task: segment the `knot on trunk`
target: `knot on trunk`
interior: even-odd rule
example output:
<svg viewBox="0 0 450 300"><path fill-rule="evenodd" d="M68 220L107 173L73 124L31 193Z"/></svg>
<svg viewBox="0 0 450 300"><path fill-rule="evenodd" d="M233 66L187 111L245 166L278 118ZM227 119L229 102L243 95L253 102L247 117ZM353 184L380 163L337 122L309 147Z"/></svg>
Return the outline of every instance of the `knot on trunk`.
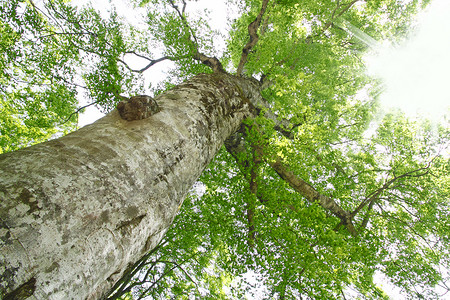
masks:
<svg viewBox="0 0 450 300"><path fill-rule="evenodd" d="M134 96L124 101L118 102L117 108L122 119L129 121L136 120L140 120L145 119L160 111L161 110L158 105L156 101L151 97L146 95L137 95L139 96Z"/></svg>

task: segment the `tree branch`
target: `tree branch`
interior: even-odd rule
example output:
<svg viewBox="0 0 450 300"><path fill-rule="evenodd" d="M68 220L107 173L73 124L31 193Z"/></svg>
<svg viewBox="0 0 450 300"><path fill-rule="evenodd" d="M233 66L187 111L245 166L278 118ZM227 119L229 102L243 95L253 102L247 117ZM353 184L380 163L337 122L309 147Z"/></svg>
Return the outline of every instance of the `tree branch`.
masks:
<svg viewBox="0 0 450 300"><path fill-rule="evenodd" d="M126 62L121 59L117 59L119 62L123 64L126 68L132 72L141 73L142 73L147 70L154 65L158 63L167 60L174 61L177 59L176 58L168 56L166 56L156 59L150 59L145 57L141 55L137 55L138 54L132 53L134 54L138 56L146 59L149 61L150 61L146 66L140 69L132 69ZM131 52L126 52L129 53Z"/></svg>
<svg viewBox="0 0 450 300"><path fill-rule="evenodd" d="M173 264L179 268L186 276L196 287L198 291L198 285L187 272L187 271L182 268L181 265L173 261L168 261L160 260L162 261L158 261L160 262L168 264L168 263Z"/></svg>
<svg viewBox="0 0 450 300"><path fill-rule="evenodd" d="M391 184L392 184L398 180L407 177L420 177L425 175L429 172L428 170L431 165L431 164L434 159L430 161L426 167L424 167L416 169L395 177L388 181L381 187L372 193L362 201L356 209L352 212L351 212L350 216L353 217L362 209L368 204L374 201L379 197L382 192L389 188ZM414 174L415 173L419 172L421 171L425 171L424 173Z"/></svg>
<svg viewBox="0 0 450 300"><path fill-rule="evenodd" d="M195 46L198 50L198 46L199 44L194 32L190 26L187 20L185 13L185 11L187 3L183 0L183 7L181 12L178 7L174 2L173 0L168 0L168 1L171 6L177 13L184 26L189 32L190 38L193 37Z"/></svg>
<svg viewBox="0 0 450 300"><path fill-rule="evenodd" d="M337 3L335 10L334 10L330 21L326 23L323 29L322 28L322 32L326 31L332 24L333 26L333 21L340 17L352 7L356 2L361 1L359 0L353 0L346 6L336 15L337 10L340 6L340 4L338 0Z"/></svg>
<svg viewBox="0 0 450 300"><path fill-rule="evenodd" d="M370 202L368 206L368 208L364 217L363 222L362 220L360 227L359 225L358 232L360 233L366 228L369 220L370 214L370 213L377 198L373 198Z"/></svg>
<svg viewBox="0 0 450 300"><path fill-rule="evenodd" d="M97 104L97 101L90 103L77 109L75 112L71 113L67 119L63 122L58 125L62 125L68 122L72 117L73 116L76 114L77 114L82 110L95 104Z"/></svg>
<svg viewBox="0 0 450 300"><path fill-rule="evenodd" d="M256 198L258 198L257 194L258 192L257 173L258 175L258 166L261 162L261 159L259 155L258 151L252 151L252 158L253 162L250 169L250 176L249 180L250 190L251 194ZM247 217L249 229L249 247L252 248L254 247L256 235L254 222L254 218L255 206L254 199L250 199L247 203Z"/></svg>
<svg viewBox="0 0 450 300"><path fill-rule="evenodd" d="M282 179L286 181L292 188L306 198L309 202L313 203L317 202L321 207L330 212L341 220L340 224L337 228L341 225L345 225L347 229L354 237L358 234L352 222L353 216L348 212L344 210L331 198L321 194L316 190L312 186L302 179L296 176L293 172L289 171L286 165L284 165L279 157L275 157L275 160L266 159L266 161ZM229 152L237 159L237 154L246 151L245 140L239 132L226 139L225 145L228 152ZM261 158L263 157L264 145L253 145L254 150L254 154Z"/></svg>
<svg viewBox="0 0 450 300"><path fill-rule="evenodd" d="M221 63L216 57L209 57L199 52L197 48L197 53L194 55L194 59L195 59L206 65L212 69L215 73L224 73L226 72Z"/></svg>
<svg viewBox="0 0 450 300"><path fill-rule="evenodd" d="M226 72L221 63L216 57L210 57L204 54L199 51L199 44L196 36L193 30L190 26L187 20L185 12L187 4L184 0L182 1L183 5L181 12L179 7L175 4L173 0L167 0L171 6L177 13L184 26L189 32L189 38L193 44L196 52L193 56L194 59L209 67L216 73L224 73Z"/></svg>
<svg viewBox="0 0 450 300"><path fill-rule="evenodd" d="M250 37L249 42L244 46L239 64L236 72L238 76L241 76L243 72L244 65L246 64L249 52L257 43L259 39L259 37L257 33L259 27L261 23L262 18L267 8L269 0L263 0L262 7L259 13L256 18L253 22L249 24L248 28L248 32Z"/></svg>
<svg viewBox="0 0 450 300"><path fill-rule="evenodd" d="M348 212L344 210L331 198L327 196L321 194L316 190L312 186L302 179L298 177L284 165L278 157L277 157L275 161L268 161L268 163L282 179L286 181L292 188L306 198L309 202L314 203L316 202L322 207L340 219L342 224L346 226L347 230L354 236L356 236L357 232L352 223L352 216Z"/></svg>
<svg viewBox="0 0 450 300"><path fill-rule="evenodd" d="M158 245L145 255L141 258L133 265L128 268L123 274L120 280L116 282L114 286L111 289L108 294L112 295L105 299L110 300L116 299L125 293L127 288L126 287L130 282L132 278L136 275L136 273L142 269L144 265L146 265L149 257L156 252L168 242L164 239Z"/></svg>

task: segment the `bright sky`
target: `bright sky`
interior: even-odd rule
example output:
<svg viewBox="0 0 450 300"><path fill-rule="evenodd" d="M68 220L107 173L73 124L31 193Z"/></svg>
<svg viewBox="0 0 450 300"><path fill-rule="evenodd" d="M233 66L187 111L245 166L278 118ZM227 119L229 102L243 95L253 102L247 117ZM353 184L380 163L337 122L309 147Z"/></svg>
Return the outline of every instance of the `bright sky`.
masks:
<svg viewBox="0 0 450 300"><path fill-rule="evenodd" d="M199 14L199 15L204 14L205 9L209 10L210 25L212 29L221 32L224 36L228 31L227 20L227 16L231 16L237 14L229 7L225 1L197 0L194 2L189 2L187 6L188 13ZM112 2L116 7L119 14L135 24L136 26L139 19L133 13L133 8L129 1L119 0L112 1L110 0L77 0L76 3L80 6L90 2L94 8L105 12L104 18L109 16L105 8L110 7ZM155 84L163 77L168 65L167 63L163 62L153 66L152 68L144 73L146 82L146 84L150 82ZM95 121L104 115L94 106L91 106L86 109L84 113L80 114L78 122L80 128ZM133 61L127 60L133 68L137 69L143 65L137 64L139 60ZM218 43L215 47L225 47L225 43ZM80 106L88 104L86 103L81 103Z"/></svg>
<svg viewBox="0 0 450 300"><path fill-rule="evenodd" d="M385 107L399 107L409 115L412 116L418 113L434 119L440 118L446 113L450 116L450 93L448 89L450 82L449 72L450 68L450 0L432 0L431 4L426 11L419 16L419 30L407 41L403 45L391 46L380 41L380 47L370 56L366 60L368 64L370 74L382 79L386 89L380 96L381 104ZM189 5L209 9L211 13L212 25L214 29L224 29L228 10L224 2L220 1L200 0L196 2L190 2ZM90 123L102 116L95 108L91 107L81 116L79 121L80 127ZM94 6L108 7L107 1L94 1ZM119 12L124 10L123 4L119 4ZM159 73L151 70L148 75ZM164 66L155 66L154 69L159 69Z"/></svg>
<svg viewBox="0 0 450 300"><path fill-rule="evenodd" d="M385 89L380 96L381 104L385 107L396 107L400 108L412 117L417 113L436 119L442 117L445 111L450 118L450 0L432 0L431 4L425 12L419 16L419 29L410 39L401 45L391 46L379 41L379 47L366 59L370 74L380 78L384 81ZM228 10L224 1L199 0L195 2L190 2L189 5L209 9L211 13L211 27L226 33L226 17ZM80 116L79 123L80 127L90 123L102 116L94 107L87 109L85 113ZM379 279L387 290L392 299L404 299L400 294L399 290L386 283L380 275ZM164 64L146 72L151 76L160 77ZM95 7L103 8L109 6L109 0L98 0L93 2ZM123 13L127 9L122 2L119 6L118 11Z"/></svg>
<svg viewBox="0 0 450 300"><path fill-rule="evenodd" d="M450 94L449 90L450 80L450 0L433 0L425 12L420 15L418 31L408 40L404 44L393 47L385 44L380 46L375 55L367 58L369 73L381 78L385 85L385 90L380 96L381 104L386 107L399 107L410 116L420 114L436 120L445 114L450 115Z"/></svg>

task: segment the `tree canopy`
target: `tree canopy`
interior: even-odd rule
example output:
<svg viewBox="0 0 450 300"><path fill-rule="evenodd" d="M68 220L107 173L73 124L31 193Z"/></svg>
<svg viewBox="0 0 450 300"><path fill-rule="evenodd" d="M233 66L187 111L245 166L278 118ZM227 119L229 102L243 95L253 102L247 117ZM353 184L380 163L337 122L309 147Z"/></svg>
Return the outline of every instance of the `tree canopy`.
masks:
<svg viewBox="0 0 450 300"><path fill-rule="evenodd" d="M134 1L136 14L143 13L144 24L129 23L112 6L107 15L89 5L77 6L67 1L0 0L0 68L1 152L11 151L74 129L80 106L77 102L82 95L105 111L112 110L121 98L146 92L144 73L163 60L172 62L167 77L152 91L157 94L199 73L224 72L252 79L265 88L262 93L265 102L258 109L258 116L245 121L240 130L229 138L185 201L172 227L159 245L130 269L111 293L111 298L241 299L256 292L255 285L259 282L263 291L258 297L268 299L389 299L375 278L381 273L410 299L432 299L449 290L450 246L450 192L449 127L426 120L409 120L400 111L380 114L376 99L379 82L367 76L362 58L369 46L359 32L378 40L402 38L407 34L414 15L430 1L372 0L323 1L265 0L226 1L238 8L239 16L232 20L224 51L216 43L222 37L210 28L207 17L189 13L188 7L195 1L157 0ZM131 66L130 56L145 62L138 69Z"/></svg>

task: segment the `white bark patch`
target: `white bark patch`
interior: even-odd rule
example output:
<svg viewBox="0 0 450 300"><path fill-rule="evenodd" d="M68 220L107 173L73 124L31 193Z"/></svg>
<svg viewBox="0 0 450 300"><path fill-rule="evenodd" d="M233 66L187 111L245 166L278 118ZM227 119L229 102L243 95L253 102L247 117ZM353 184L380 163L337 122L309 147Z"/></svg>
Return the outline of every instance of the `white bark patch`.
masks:
<svg viewBox="0 0 450 300"><path fill-rule="evenodd" d="M104 295L121 276L128 266L134 263L157 244L170 225L188 191L229 135L237 129L244 118L249 115L248 100L241 96L245 80L223 74L199 75L155 99L161 111L143 120L135 121L124 121L115 110L98 121L62 138L0 156L0 296L20 291L30 293L32 299L95 299Z"/></svg>

